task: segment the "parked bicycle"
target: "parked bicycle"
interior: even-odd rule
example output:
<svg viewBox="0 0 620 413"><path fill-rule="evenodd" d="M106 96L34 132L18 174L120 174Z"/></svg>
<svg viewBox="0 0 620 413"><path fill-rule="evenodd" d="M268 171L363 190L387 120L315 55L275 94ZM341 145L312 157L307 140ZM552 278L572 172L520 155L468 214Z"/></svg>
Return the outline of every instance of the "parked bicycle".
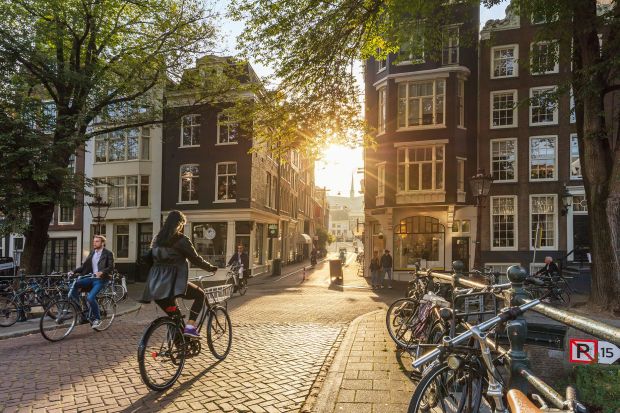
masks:
<svg viewBox="0 0 620 413"><path fill-rule="evenodd" d="M86 299L87 291L81 291L78 302L70 298L72 289L75 288L75 282L79 279L85 277L94 276L91 274L76 278L73 282L66 297L52 302L40 318L39 328L43 337L49 341L56 342L64 339L73 331L76 325L89 323L92 324L93 320L91 309ZM100 324L92 329L98 332L104 331L111 326L116 314L116 303L113 296L103 288L96 298L100 314Z"/></svg>
<svg viewBox="0 0 620 413"><path fill-rule="evenodd" d="M163 391L169 388L176 382L182 371L186 360L199 355L202 347L200 338L190 338L184 335L185 322L183 316L166 315L156 319L147 327L140 341L138 348L138 361L141 378L150 389L157 391ZM230 351L232 340L232 324L226 308L226 300L230 297L232 285L224 285L204 289L204 304L203 309L198 319L197 330L199 334L207 321L207 344L212 355L219 360L225 359ZM197 280L200 284L205 276L201 276ZM173 308L171 313L177 312L177 308Z"/></svg>
<svg viewBox="0 0 620 413"><path fill-rule="evenodd" d="M111 278L108 284L105 288L105 293L110 295L117 304L123 301L127 298L127 292L126 277L115 270L111 273Z"/></svg>

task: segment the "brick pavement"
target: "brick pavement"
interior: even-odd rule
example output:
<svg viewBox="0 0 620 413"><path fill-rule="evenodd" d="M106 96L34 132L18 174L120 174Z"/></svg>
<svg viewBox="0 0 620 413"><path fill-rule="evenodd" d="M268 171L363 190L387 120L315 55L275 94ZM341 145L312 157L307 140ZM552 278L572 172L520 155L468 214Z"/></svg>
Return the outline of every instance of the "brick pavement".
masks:
<svg viewBox="0 0 620 413"><path fill-rule="evenodd" d="M351 324L330 368L323 385L317 397L313 411L320 413L345 412L358 413L393 413L406 412L414 387L413 382L407 377L411 369L411 358L405 353L398 352L385 327L386 310L378 310L359 317Z"/></svg>
<svg viewBox="0 0 620 413"><path fill-rule="evenodd" d="M342 338L348 324L359 315L387 306L399 292L393 290L376 293L366 289L339 289L302 283L296 276L280 281L251 286L246 296L232 298L230 305L234 336L232 350L226 360L217 363L205 346L202 355L190 360L177 384L163 394L150 393L140 380L136 358L137 343L146 325L159 314L152 305L118 319L110 329L100 334L82 325L64 342L48 343L37 334L0 341L0 362L3 377L0 381L0 411L109 411L132 412L165 411L284 412L299 411L310 393L315 393L328 364ZM323 265L308 277L325 277ZM350 277L354 276L354 268L345 274L345 284Z"/></svg>

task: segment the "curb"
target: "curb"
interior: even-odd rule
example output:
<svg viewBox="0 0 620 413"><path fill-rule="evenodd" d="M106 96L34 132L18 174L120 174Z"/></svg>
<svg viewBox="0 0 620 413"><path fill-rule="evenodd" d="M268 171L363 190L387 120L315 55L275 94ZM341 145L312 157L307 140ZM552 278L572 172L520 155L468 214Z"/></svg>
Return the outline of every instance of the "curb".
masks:
<svg viewBox="0 0 620 413"><path fill-rule="evenodd" d="M345 335L335 355L322 384L314 401L310 403L306 402L304 405L305 411L320 413L332 413L335 407L339 391L343 381L348 357L352 347L355 335L359 325L366 317L370 317L385 310L375 310L359 316L350 323L346 330Z"/></svg>
<svg viewBox="0 0 620 413"><path fill-rule="evenodd" d="M39 327L27 330L23 331L18 331L4 335L0 335L0 341L8 339L34 334L39 332ZM136 312L141 309L141 304L136 302L134 305L119 312L115 314L115 317L120 317L132 313Z"/></svg>

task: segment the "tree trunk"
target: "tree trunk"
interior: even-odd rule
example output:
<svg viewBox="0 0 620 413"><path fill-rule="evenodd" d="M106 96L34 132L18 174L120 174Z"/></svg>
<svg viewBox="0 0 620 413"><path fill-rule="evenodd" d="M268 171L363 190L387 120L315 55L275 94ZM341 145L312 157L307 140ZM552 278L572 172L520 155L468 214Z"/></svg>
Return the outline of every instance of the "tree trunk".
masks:
<svg viewBox="0 0 620 413"><path fill-rule="evenodd" d="M573 16L579 16L573 27L575 51L573 58L573 89L580 92L575 95L576 105L576 115L581 167L586 192L591 239L592 273L590 303L609 309L620 308L620 296L618 292L618 279L620 272L620 266L614 249L616 228L610 228L619 211L608 211L608 201L614 200L612 172L614 168L613 152L610 143L610 132L606 130L605 108L603 92L608 83L604 73L589 70L600 63L596 0L574 0L573 5Z"/></svg>
<svg viewBox="0 0 620 413"><path fill-rule="evenodd" d="M27 274L38 274L42 273L42 264L44 252L47 245L49 225L53 215L54 207L54 203L47 203L45 204L31 204L29 209L31 216L30 224L25 234L25 242L24 251L20 263L20 267L25 270Z"/></svg>

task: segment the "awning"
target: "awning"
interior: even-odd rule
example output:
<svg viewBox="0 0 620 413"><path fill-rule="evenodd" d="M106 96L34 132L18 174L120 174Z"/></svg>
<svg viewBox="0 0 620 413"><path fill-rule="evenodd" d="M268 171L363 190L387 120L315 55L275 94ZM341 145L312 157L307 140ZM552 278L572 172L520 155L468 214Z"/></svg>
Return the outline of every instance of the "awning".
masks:
<svg viewBox="0 0 620 413"><path fill-rule="evenodd" d="M307 234L299 234L298 237L298 243L312 244L312 240L311 237Z"/></svg>

